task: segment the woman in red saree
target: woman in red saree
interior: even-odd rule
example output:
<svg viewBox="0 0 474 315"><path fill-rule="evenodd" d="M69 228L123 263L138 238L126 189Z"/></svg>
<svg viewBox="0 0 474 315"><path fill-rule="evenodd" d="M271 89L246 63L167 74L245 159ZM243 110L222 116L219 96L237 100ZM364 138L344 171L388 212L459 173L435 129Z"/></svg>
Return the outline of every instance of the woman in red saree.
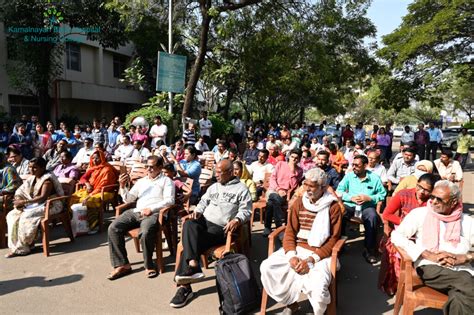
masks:
<svg viewBox="0 0 474 315"><path fill-rule="evenodd" d="M380 244L379 250L382 254L380 271L379 272L378 287L383 291L389 295L393 295L396 293L400 271L400 257L393 245L390 238L391 231L398 226L406 215L412 210L416 208L425 206L434 187L435 182L440 178L431 174L424 174L419 179L415 188L401 190L394 196L389 201L383 213L383 217L384 223L389 222L388 226L384 224L384 235Z"/></svg>
<svg viewBox="0 0 474 315"><path fill-rule="evenodd" d="M97 150L91 155L89 166L85 174L81 177L80 182L81 184L85 185L85 188L78 190L72 195L70 205L80 203L87 206L87 213L90 231L93 232L98 231L99 215L100 208L102 204L101 195L101 191L103 187L115 184L118 182L118 171L106 161L104 152ZM105 192L104 197L105 201L110 200L114 197L113 192Z"/></svg>

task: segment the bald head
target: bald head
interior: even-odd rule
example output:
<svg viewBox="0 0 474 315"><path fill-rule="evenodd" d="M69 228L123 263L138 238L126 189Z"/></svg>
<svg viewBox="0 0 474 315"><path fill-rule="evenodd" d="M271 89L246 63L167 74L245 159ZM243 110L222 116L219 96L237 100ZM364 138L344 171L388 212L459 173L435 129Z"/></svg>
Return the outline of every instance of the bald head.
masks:
<svg viewBox="0 0 474 315"><path fill-rule="evenodd" d="M219 183L224 184L225 184L232 179L233 175L233 166L231 161L226 159L224 159L217 164L216 171L216 177Z"/></svg>

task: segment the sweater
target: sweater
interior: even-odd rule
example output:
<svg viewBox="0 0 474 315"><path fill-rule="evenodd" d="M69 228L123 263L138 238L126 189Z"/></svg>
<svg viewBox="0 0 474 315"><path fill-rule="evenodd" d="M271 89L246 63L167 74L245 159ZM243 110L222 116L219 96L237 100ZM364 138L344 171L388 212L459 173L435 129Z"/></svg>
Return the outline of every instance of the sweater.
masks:
<svg viewBox="0 0 474 315"><path fill-rule="evenodd" d="M331 206L329 211L330 215L330 236L321 247L313 247L308 244L306 239L298 238L298 234L300 230L306 230L310 231L314 220L317 214L309 211L303 207L302 197L298 197L294 203L290 210L291 211L288 224L287 225L283 241L283 247L286 254L293 251L296 251L296 247L299 246L307 249L313 251L321 260L331 256L332 249L340 237L342 229L342 212L338 203L334 202Z"/></svg>
<svg viewBox="0 0 474 315"><path fill-rule="evenodd" d="M235 177L225 184L215 183L209 187L201 199L195 210L198 213L202 213L206 220L215 224L223 227L231 220L237 217L242 224L248 221L250 217L252 208L252 199L249 190L239 179Z"/></svg>

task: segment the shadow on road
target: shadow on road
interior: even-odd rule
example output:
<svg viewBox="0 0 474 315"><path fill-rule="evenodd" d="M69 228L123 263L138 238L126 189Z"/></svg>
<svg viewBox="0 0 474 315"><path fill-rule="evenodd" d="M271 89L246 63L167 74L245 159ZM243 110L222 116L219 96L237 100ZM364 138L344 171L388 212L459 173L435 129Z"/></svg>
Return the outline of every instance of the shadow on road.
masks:
<svg viewBox="0 0 474 315"><path fill-rule="evenodd" d="M29 277L18 279L4 281L0 281L0 296L2 296L14 292L23 290L32 287L50 287L68 284L80 281L84 275L76 274L52 279L47 279L41 276Z"/></svg>

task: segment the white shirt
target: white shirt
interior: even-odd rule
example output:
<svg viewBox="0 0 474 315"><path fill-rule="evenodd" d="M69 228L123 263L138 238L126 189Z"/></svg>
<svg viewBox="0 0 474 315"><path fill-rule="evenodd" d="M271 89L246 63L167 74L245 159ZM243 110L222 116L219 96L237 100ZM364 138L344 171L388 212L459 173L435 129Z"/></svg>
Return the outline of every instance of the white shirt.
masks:
<svg viewBox="0 0 474 315"><path fill-rule="evenodd" d="M381 180L383 183L387 183L388 181L387 175L387 171L385 167L381 164L377 164L374 168L370 168L368 165L366 169L379 176Z"/></svg>
<svg viewBox="0 0 474 315"><path fill-rule="evenodd" d="M209 151L210 151L208 145L204 142L201 144L199 141L195 143L195 148L200 151L202 152Z"/></svg>
<svg viewBox="0 0 474 315"><path fill-rule="evenodd" d="M403 143L414 142L414 133L413 131L409 131L408 133L404 131L401 136L400 142L401 141Z"/></svg>
<svg viewBox="0 0 474 315"><path fill-rule="evenodd" d="M90 162L90 158L94 151L95 151L94 147L91 147L89 148L84 147L80 149L72 161L73 164L81 165L83 164L87 164Z"/></svg>
<svg viewBox="0 0 474 315"><path fill-rule="evenodd" d="M166 137L168 130L166 125L162 124L159 125L159 126L155 124L151 127L149 135L152 138L151 145L154 149L156 146L156 142L160 140L164 141L166 144Z"/></svg>
<svg viewBox="0 0 474 315"><path fill-rule="evenodd" d="M421 255L425 249L422 244L423 224L428 211L428 207L422 207L411 210L398 227L392 232L391 237L393 244L405 250L410 257L415 263L415 267L426 265L438 264L422 258ZM445 222L440 222L439 251L445 251L454 254L467 254L474 243L474 219L463 213L461 224L461 232L460 243L455 247L450 243L444 241L445 226ZM466 271L474 276L474 268L469 264L455 266L449 269L456 271ZM409 239L416 234L414 242Z"/></svg>
<svg viewBox="0 0 474 315"><path fill-rule="evenodd" d="M132 153L131 158L138 159L142 160L142 161L147 159L151 154L149 150L145 147L142 147L140 150L134 149Z"/></svg>
<svg viewBox="0 0 474 315"><path fill-rule="evenodd" d="M208 119L204 120L204 118L201 118L199 121L200 135L203 136L211 136L212 122Z"/></svg>
<svg viewBox="0 0 474 315"><path fill-rule="evenodd" d="M173 181L162 173L153 179L149 178L148 176L140 179L134 184L131 190L127 188L120 188L119 192L125 203L137 201L136 208L132 210L135 212L140 212L146 208L150 208L153 213L157 213L162 208L174 205L175 201L175 187Z"/></svg>
<svg viewBox="0 0 474 315"><path fill-rule="evenodd" d="M233 133L236 134L242 134L244 130L244 123L239 119L234 119L230 122L234 125L234 129Z"/></svg>
<svg viewBox="0 0 474 315"><path fill-rule="evenodd" d="M114 156L120 159L120 161L123 161L132 156L133 150L134 150L134 146L131 144L127 145L121 144L115 151Z"/></svg>
<svg viewBox="0 0 474 315"><path fill-rule="evenodd" d="M463 171L461 166L459 162L455 160L451 160L449 164L446 166L442 163L440 159L438 159L434 161L434 165L435 165L441 177L447 179L449 178L451 174L455 174L454 175L456 181L461 181L463 178Z"/></svg>
<svg viewBox="0 0 474 315"><path fill-rule="evenodd" d="M273 165L267 162L266 163L262 165L259 161L256 161L246 167L252 177L252 180L256 183L263 182L265 178L265 173L272 173L274 169Z"/></svg>

